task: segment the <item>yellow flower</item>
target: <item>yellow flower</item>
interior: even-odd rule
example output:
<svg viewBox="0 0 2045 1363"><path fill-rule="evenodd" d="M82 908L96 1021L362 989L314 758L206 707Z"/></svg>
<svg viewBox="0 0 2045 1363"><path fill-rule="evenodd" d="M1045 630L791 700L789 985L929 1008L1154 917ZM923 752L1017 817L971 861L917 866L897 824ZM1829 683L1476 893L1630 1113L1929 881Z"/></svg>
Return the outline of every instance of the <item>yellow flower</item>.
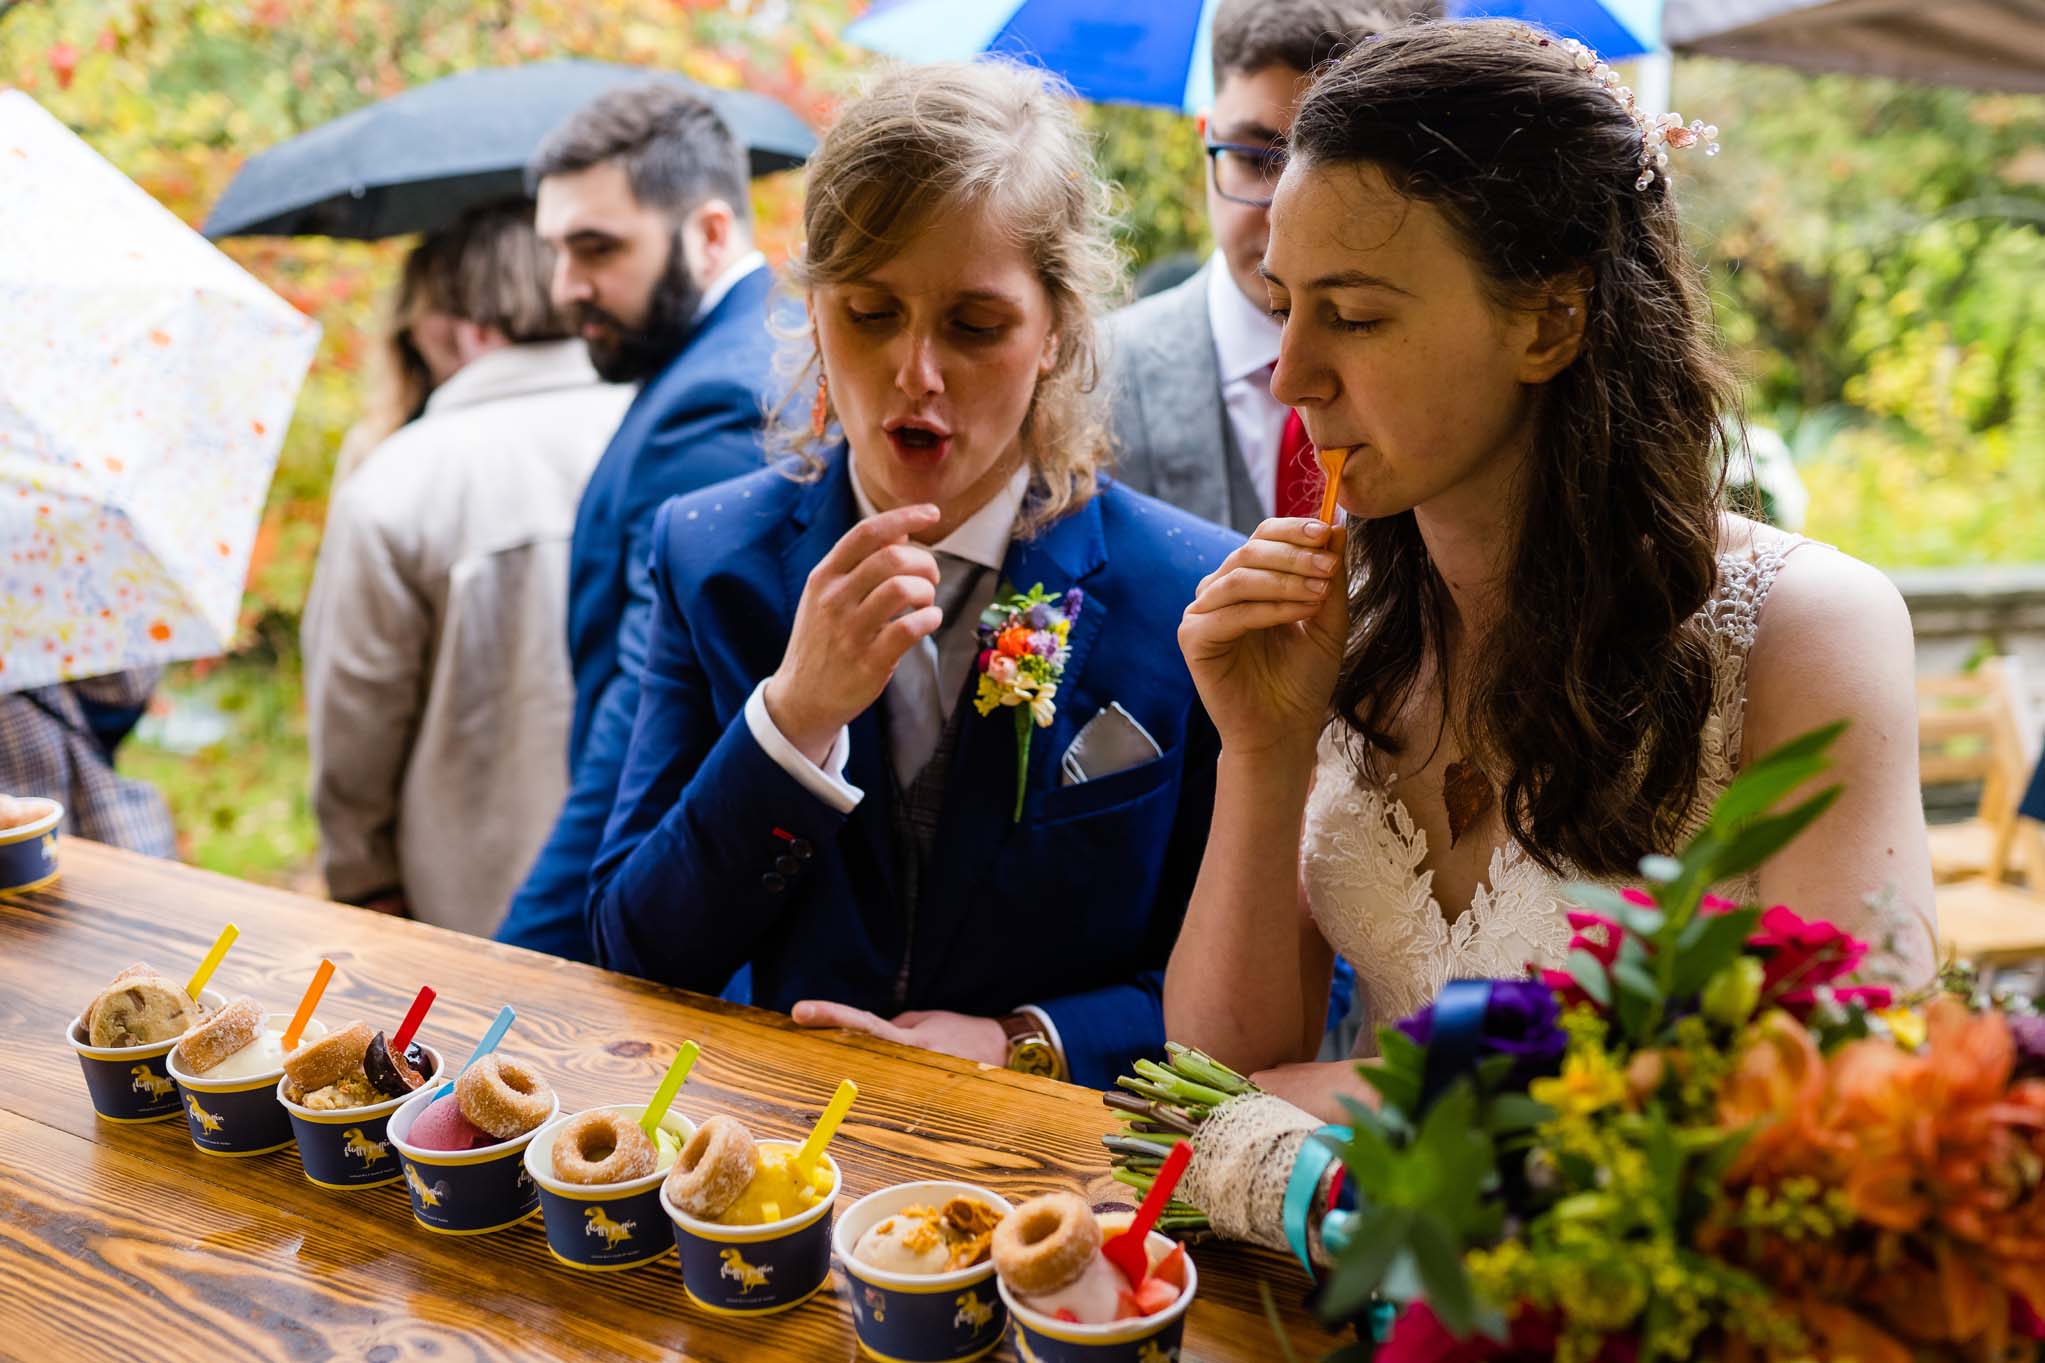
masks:
<svg viewBox="0 0 2045 1363"><path fill-rule="evenodd" d="M1602 1049L1577 1049L1568 1054L1560 1076L1535 1080L1529 1087L1530 1097L1565 1114L1585 1115L1624 1101L1628 1092L1625 1074L1615 1067L1610 1056Z"/></svg>
<svg viewBox="0 0 2045 1363"><path fill-rule="evenodd" d="M1925 1019L1920 1012L1904 1007L1894 1007L1875 1011L1875 1015L1888 1026L1898 1046L1905 1050L1915 1052L1924 1046L1927 1036Z"/></svg>

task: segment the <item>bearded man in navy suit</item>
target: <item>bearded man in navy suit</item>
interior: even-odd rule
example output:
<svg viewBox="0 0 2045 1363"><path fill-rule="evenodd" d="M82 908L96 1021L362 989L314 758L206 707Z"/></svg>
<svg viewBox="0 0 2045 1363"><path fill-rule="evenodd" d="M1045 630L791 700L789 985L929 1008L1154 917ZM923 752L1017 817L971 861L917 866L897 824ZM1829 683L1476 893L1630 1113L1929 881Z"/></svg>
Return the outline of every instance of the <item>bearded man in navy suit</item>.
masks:
<svg viewBox="0 0 2045 1363"><path fill-rule="evenodd" d="M654 511L667 499L761 468L760 427L770 394L772 340L765 321L773 278L751 240L746 154L708 103L664 84L612 91L579 111L544 143L528 173L536 184L538 233L555 249L554 299L575 322L599 374L608 381L644 384L593 472L579 506L571 550L567 629L576 690L569 749L571 788L562 813L498 931L498 939L578 960L592 959L584 917L589 872L614 795L637 702L636 657L643 647L652 600L646 566Z"/></svg>

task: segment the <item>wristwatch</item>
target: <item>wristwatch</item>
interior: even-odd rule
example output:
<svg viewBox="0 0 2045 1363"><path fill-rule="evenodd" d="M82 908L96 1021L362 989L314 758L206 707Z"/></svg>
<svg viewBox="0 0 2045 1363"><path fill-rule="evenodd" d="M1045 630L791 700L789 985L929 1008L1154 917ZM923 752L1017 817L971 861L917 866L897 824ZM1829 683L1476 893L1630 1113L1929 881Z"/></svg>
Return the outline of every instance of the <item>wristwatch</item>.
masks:
<svg viewBox="0 0 2045 1363"><path fill-rule="evenodd" d="M1058 1051L1039 1016L1031 1011L1008 1014L998 1020L1007 1038L1008 1052L1006 1067L1017 1072L1056 1079L1061 1077L1062 1065Z"/></svg>

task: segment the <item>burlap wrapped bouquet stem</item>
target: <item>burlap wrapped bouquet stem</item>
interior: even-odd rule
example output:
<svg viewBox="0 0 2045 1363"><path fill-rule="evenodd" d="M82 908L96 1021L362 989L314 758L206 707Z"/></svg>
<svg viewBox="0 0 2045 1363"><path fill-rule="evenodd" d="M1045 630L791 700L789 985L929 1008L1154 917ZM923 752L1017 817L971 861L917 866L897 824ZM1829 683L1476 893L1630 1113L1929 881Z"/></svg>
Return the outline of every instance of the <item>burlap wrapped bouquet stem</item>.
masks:
<svg viewBox="0 0 2045 1363"><path fill-rule="evenodd" d="M1215 1232L1227 1238L1252 1243L1290 1255L1282 1214L1287 1185L1302 1148L1324 1122L1271 1093L1250 1093L1234 1098L1214 1110L1200 1126L1194 1140L1195 1153L1179 1186L1178 1199L1205 1211ZM1309 1230L1309 1255L1323 1267L1330 1263L1316 1225Z"/></svg>

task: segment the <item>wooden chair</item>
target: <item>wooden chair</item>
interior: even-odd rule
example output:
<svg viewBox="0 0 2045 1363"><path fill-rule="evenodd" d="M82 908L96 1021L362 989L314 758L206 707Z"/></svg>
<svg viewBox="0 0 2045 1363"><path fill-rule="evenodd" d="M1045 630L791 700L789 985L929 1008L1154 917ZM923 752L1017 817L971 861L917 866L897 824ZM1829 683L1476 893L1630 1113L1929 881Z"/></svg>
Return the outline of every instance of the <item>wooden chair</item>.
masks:
<svg viewBox="0 0 2045 1363"><path fill-rule="evenodd" d="M2029 776L2032 727L2015 658L1990 658L1969 674L1921 679L1919 683L1920 780L1923 785L1978 780L1983 790L1974 816L1956 823L1934 825L1928 830L1933 876L1940 885L1981 877L2000 882L2017 872L2028 875L2034 884L2045 879L2045 846L2033 847L2019 831L2016 809Z"/></svg>
<svg viewBox="0 0 2045 1363"><path fill-rule="evenodd" d="M2045 895L2032 889L1978 878L1935 887L1940 954L1971 961L1986 971L2021 962L2045 960Z"/></svg>
<svg viewBox="0 0 2045 1363"><path fill-rule="evenodd" d="M1946 827L1956 831L1946 840L1947 870L1969 846L1981 856L1976 875L1946 879L1935 891L1941 952L1973 961L1987 971L2018 962L2045 959L2045 826L2018 814L2017 806L2029 777L2032 729L2014 658L1998 658L1984 663L1974 676L1977 688L1969 691L1950 678L1926 684L1937 704L1920 716L1921 759L1932 780L1963 779L1950 773L1979 769L1985 792L1975 819ZM1954 751L1953 737L1979 734L1982 741ZM2026 873L2024 885L2009 884L2009 873L2019 867ZM1962 714L1973 724L1986 717L1985 733L1957 721ZM1935 828L1933 843L1936 868L1940 843ZM1954 698L1981 702L1959 708Z"/></svg>

